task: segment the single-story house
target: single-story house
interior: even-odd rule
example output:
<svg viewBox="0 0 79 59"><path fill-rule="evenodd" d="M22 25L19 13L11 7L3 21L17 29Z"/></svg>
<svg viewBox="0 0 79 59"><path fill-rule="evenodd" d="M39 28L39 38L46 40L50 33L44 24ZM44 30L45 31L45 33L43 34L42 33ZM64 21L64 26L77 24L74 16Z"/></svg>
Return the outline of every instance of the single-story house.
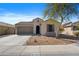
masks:
<svg viewBox="0 0 79 59"><path fill-rule="evenodd" d="M7 23L1 22L0 23L0 35L13 34L15 33L15 26Z"/></svg>
<svg viewBox="0 0 79 59"><path fill-rule="evenodd" d="M16 34L34 34L34 35L38 34L51 36L56 35L59 31L59 22L55 21L57 20L50 19L43 21L45 20L38 18L34 18L36 19L32 19L34 20L30 22L27 22L23 21L25 22L20 22L15 24L16 30Z"/></svg>

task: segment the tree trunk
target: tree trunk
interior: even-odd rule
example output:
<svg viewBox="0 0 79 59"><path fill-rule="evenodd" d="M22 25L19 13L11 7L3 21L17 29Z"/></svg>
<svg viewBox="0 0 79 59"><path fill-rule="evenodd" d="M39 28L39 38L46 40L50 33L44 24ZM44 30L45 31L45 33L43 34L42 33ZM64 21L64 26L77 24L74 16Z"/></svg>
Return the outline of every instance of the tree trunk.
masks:
<svg viewBox="0 0 79 59"><path fill-rule="evenodd" d="M60 33L59 35L60 31L59 30L61 25L63 22L63 17L61 17L61 21L58 29L57 30L56 34L56 38L60 38L59 37Z"/></svg>

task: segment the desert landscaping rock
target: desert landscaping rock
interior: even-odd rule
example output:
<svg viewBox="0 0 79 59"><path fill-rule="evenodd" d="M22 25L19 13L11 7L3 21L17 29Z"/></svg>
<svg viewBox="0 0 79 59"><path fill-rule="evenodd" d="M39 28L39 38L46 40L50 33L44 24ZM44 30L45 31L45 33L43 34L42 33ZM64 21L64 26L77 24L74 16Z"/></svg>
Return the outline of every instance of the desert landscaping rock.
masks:
<svg viewBox="0 0 79 59"><path fill-rule="evenodd" d="M41 36L33 36L28 40L26 41L27 45L63 45L75 43L76 42L68 41L70 40L61 39L57 39L53 37Z"/></svg>

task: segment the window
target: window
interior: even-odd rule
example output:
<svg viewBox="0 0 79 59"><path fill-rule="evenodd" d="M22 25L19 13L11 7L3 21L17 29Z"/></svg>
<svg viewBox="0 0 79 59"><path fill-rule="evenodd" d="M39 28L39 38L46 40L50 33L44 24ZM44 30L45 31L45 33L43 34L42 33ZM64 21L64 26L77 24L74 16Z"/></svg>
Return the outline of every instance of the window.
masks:
<svg viewBox="0 0 79 59"><path fill-rule="evenodd" d="M50 32L54 32L54 25L47 25L47 31Z"/></svg>

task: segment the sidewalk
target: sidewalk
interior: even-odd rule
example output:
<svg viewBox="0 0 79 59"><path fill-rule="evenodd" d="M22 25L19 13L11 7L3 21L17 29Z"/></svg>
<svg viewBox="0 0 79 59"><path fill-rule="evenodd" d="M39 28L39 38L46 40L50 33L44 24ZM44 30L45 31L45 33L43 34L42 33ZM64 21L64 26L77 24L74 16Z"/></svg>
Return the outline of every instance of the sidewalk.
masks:
<svg viewBox="0 0 79 59"><path fill-rule="evenodd" d="M79 56L79 45L74 44L72 45L45 45L31 46L0 46L0 55L3 56Z"/></svg>

